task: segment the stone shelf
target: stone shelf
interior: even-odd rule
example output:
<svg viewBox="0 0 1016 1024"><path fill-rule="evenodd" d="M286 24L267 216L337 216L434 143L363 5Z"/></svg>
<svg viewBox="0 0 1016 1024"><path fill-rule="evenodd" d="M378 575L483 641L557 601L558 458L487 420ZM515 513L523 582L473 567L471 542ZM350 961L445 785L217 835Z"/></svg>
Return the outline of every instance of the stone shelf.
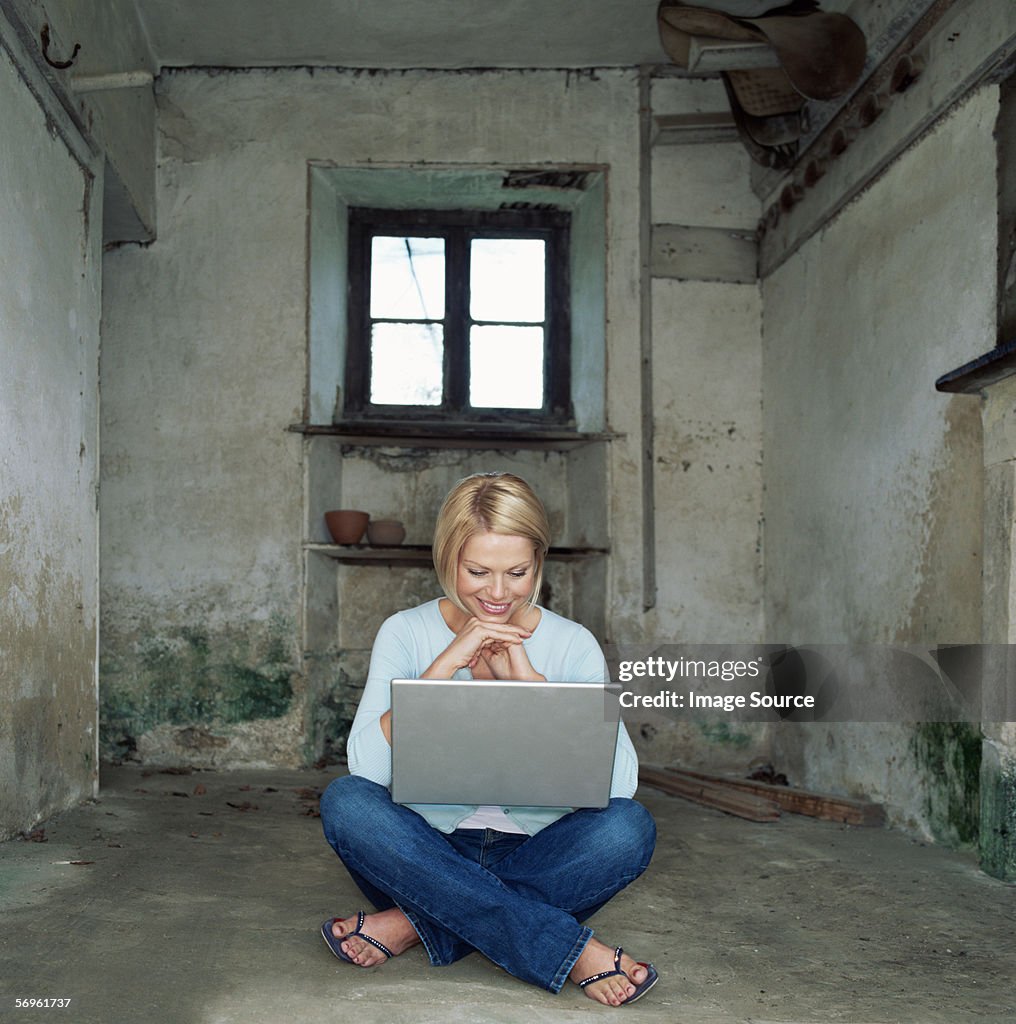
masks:
<svg viewBox="0 0 1016 1024"><path fill-rule="evenodd" d="M305 546L306 550L333 558L342 564L375 564L389 566L430 566L432 562L430 545L402 545L394 547L376 547L365 545L341 545L309 542ZM604 556L610 552L604 548L584 548L552 547L548 553L548 560L558 562L579 562Z"/></svg>
<svg viewBox="0 0 1016 1024"><path fill-rule="evenodd" d="M586 445L614 440L624 435L608 432L586 433L563 429L544 429L525 426L516 429L505 425L419 423L357 423L348 422L331 425L295 424L288 429L306 436L328 436L350 446L386 446L431 449L491 449L569 451Z"/></svg>

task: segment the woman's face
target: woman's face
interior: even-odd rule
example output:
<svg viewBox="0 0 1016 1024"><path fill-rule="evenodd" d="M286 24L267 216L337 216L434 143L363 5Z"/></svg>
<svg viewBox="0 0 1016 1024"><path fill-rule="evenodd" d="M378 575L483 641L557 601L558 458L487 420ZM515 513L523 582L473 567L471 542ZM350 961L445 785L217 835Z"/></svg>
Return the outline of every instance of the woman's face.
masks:
<svg viewBox="0 0 1016 1024"><path fill-rule="evenodd" d="M459 553L456 590L458 597L470 614L481 620L495 622L506 622L526 604L532 592L535 566L535 550L533 542L523 537L491 533L472 534Z"/></svg>

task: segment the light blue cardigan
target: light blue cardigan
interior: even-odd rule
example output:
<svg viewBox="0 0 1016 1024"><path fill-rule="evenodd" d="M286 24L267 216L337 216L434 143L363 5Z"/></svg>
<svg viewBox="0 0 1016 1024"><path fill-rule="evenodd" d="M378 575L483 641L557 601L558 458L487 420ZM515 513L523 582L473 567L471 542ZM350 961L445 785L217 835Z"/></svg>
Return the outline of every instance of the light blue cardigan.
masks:
<svg viewBox="0 0 1016 1024"><path fill-rule="evenodd" d="M383 622L374 643L366 685L346 745L350 773L362 776L387 787L391 785L391 749L380 728L380 716L391 707L390 681L394 678L418 678L447 647L455 635L444 621L437 599L395 614ZM607 666L596 640L585 627L541 607L541 619L531 637L523 642L532 666L550 681L577 682L608 682ZM616 749L611 790L611 797L631 797L637 788L638 760L629 737L621 723ZM448 833L476 810L476 806L427 804L413 806L435 829ZM518 826L531 835L569 812L571 808L510 807L505 810ZM471 679L468 669L456 671L455 679Z"/></svg>

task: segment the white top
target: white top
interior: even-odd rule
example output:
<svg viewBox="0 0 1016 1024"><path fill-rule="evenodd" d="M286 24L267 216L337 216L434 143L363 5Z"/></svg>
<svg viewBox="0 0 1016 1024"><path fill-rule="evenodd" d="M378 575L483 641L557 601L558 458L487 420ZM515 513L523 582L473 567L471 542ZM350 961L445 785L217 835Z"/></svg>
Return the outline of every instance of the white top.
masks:
<svg viewBox="0 0 1016 1024"><path fill-rule="evenodd" d="M349 771L385 786L391 785L391 748L380 727L380 717L391 708L391 679L396 678L419 678L455 637L439 610L439 598L392 615L381 625L374 643L366 684L347 741ZM541 607L541 618L531 636L522 643L532 666L551 682L609 682L607 666L596 640L585 627ZM488 827L533 834L571 809L533 807L483 808L482 818L473 818L479 809L475 806L430 804L413 806L434 827L448 833L459 827ZM619 726L610 797L632 797L637 787L638 759L622 722ZM473 677L467 669L458 669L453 678L467 681ZM470 821L500 820L500 825L466 823Z"/></svg>

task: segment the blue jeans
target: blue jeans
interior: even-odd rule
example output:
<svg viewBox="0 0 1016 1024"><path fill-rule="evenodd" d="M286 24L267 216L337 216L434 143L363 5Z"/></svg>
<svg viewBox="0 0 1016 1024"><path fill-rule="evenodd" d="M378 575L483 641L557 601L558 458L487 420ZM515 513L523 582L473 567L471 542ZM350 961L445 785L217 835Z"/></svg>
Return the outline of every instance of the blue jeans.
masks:
<svg viewBox="0 0 1016 1024"><path fill-rule="evenodd" d="M614 798L605 809L577 809L532 836L484 830L459 830L449 835L432 828L421 815L392 801L387 788L357 775L336 778L321 797L321 818L325 836L363 893L379 911L397 906L413 924L433 965L449 965L475 949L516 977L553 992L559 991L593 932L581 923L648 867L655 843L655 823L647 810L633 800Z"/></svg>

